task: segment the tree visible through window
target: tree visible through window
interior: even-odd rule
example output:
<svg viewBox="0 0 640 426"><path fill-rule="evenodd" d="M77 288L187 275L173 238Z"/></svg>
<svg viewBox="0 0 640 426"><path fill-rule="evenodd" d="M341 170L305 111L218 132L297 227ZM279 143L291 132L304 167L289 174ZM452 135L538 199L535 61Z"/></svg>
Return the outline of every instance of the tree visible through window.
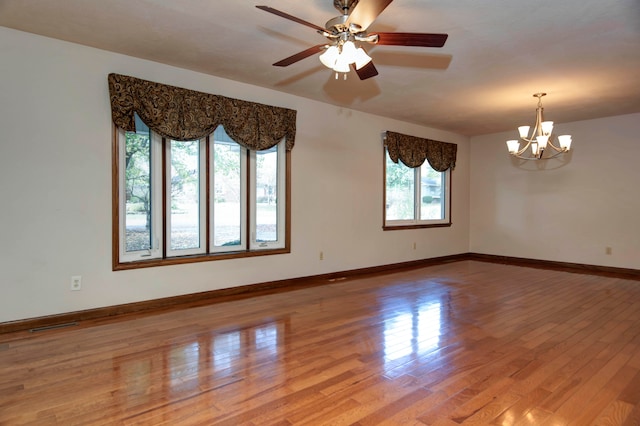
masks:
<svg viewBox="0 0 640 426"><path fill-rule="evenodd" d="M147 251L152 248L151 221L151 137L148 127L140 121L137 125L137 132L126 132L125 157L125 173L124 186L126 203L125 212L125 252Z"/></svg>

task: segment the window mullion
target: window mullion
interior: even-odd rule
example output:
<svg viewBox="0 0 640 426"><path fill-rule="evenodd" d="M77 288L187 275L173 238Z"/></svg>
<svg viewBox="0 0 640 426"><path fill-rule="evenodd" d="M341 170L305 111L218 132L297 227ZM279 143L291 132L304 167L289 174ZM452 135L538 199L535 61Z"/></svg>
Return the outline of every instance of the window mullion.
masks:
<svg viewBox="0 0 640 426"><path fill-rule="evenodd" d="M414 219L415 223L419 223L421 219L421 172L420 174L421 168L416 166L414 169Z"/></svg>
<svg viewBox="0 0 640 426"><path fill-rule="evenodd" d="M252 242L256 239L255 218L255 206L253 201L256 199L255 171L256 161L256 152L248 149L246 151L246 177L247 181L246 183L247 187L246 196L246 208L245 225L247 230L246 235L246 248L250 250L252 246Z"/></svg>
<svg viewBox="0 0 640 426"><path fill-rule="evenodd" d="M205 171L204 175L205 195L204 199L205 207L205 214L204 223L202 224L205 228L204 236L205 252L210 253L210 237L211 233L210 224L211 210L210 205L212 198L210 194L212 189L210 173L210 154L211 150L210 143L210 136L207 136L205 140L205 148L204 152L205 160Z"/></svg>
<svg viewBox="0 0 640 426"><path fill-rule="evenodd" d="M162 158L162 208L161 206L162 214L162 258L167 258L167 249L170 243L168 234L167 205L167 175L171 174L167 170L167 144L168 144L167 140L163 136L161 145L162 151L161 160Z"/></svg>

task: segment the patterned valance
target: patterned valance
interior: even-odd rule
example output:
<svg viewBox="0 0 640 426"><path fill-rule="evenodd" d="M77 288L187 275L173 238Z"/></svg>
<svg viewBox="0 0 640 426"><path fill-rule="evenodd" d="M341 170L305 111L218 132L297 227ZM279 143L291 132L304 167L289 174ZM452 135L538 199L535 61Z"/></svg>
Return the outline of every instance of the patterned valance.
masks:
<svg viewBox="0 0 640 426"><path fill-rule="evenodd" d="M284 108L260 104L186 89L157 83L117 74L109 74L108 79L113 123L126 131L135 131L134 113L137 113L144 123L161 136L179 141L200 139L212 133L218 125L224 126L225 131L234 141L251 150L264 150L273 147L286 136L286 150L291 150L295 144L296 122L296 111Z"/></svg>
<svg viewBox="0 0 640 426"><path fill-rule="evenodd" d="M397 164L399 159L408 167L413 168L420 167L426 159L434 170L442 172L450 168L454 170L456 160L457 148L457 144L448 143L406 135L389 131L386 132L385 142L390 158Z"/></svg>

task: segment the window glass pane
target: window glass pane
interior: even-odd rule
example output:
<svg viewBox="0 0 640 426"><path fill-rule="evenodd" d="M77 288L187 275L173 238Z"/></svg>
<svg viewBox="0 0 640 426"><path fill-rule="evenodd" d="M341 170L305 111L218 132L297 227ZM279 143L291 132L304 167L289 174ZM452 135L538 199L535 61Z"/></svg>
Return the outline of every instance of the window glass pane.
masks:
<svg viewBox="0 0 640 426"><path fill-rule="evenodd" d="M256 210L255 214L256 220L256 242L270 242L277 241L277 204L278 200L277 197L278 155L277 146L268 150L256 152Z"/></svg>
<svg viewBox="0 0 640 426"><path fill-rule="evenodd" d="M170 200L170 217L171 225L170 246L171 250L191 249L200 247L200 225L199 186L200 162L199 141L171 141Z"/></svg>
<svg viewBox="0 0 640 426"><path fill-rule="evenodd" d="M414 187L415 177L415 171L400 162L396 164L386 155L386 220L413 220L415 213L414 201L415 195Z"/></svg>
<svg viewBox="0 0 640 426"><path fill-rule="evenodd" d="M241 186L241 147L230 138L220 125L214 133L214 152L213 217L213 229L214 247L241 245L241 227L242 223L241 208L242 195Z"/></svg>
<svg viewBox="0 0 640 426"><path fill-rule="evenodd" d="M444 219L442 206L444 202L444 192L443 177L444 173L435 171L431 167L427 161L420 167L421 179L421 203L420 218L421 220Z"/></svg>
<svg viewBox="0 0 640 426"><path fill-rule="evenodd" d="M149 128L137 118L136 123L137 132L125 132L125 248L126 252L132 252L151 249L151 157L150 134Z"/></svg>

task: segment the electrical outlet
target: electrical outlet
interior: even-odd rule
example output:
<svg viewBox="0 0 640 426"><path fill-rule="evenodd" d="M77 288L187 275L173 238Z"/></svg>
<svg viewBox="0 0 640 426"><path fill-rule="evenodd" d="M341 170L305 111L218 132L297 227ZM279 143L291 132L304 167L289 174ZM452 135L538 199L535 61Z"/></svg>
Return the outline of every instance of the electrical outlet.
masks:
<svg viewBox="0 0 640 426"><path fill-rule="evenodd" d="M416 242L413 242L413 250L416 250L417 244L416 246Z"/></svg>
<svg viewBox="0 0 640 426"><path fill-rule="evenodd" d="M82 277L80 276L71 276L70 290L74 291L78 291L81 290L82 286Z"/></svg>
<svg viewBox="0 0 640 426"><path fill-rule="evenodd" d="M608 245L605 249L605 254L608 255L612 255L612 247L608 247Z"/></svg>
<svg viewBox="0 0 640 426"><path fill-rule="evenodd" d="M319 258L321 261L324 260L324 256L323 251L320 251L319 256Z"/></svg>

